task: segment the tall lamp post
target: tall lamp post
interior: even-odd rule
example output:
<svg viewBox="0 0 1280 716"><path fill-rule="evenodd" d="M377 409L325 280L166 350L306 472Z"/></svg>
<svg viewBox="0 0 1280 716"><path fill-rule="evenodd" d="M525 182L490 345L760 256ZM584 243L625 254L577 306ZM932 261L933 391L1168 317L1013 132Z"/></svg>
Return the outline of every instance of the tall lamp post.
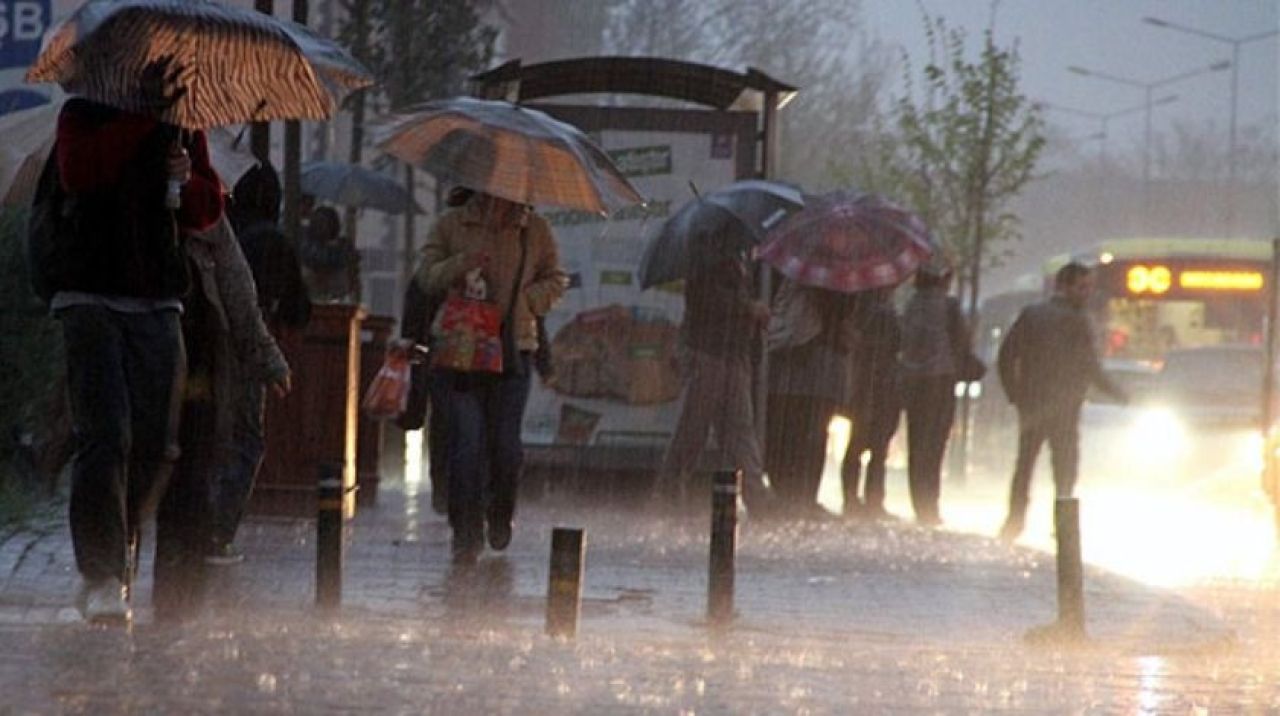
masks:
<svg viewBox="0 0 1280 716"><path fill-rule="evenodd" d="M1150 164L1152 129L1152 109L1154 105L1153 93L1157 88L1211 72L1222 71L1232 67L1231 61L1223 60L1207 66L1187 71L1152 81L1142 81L1076 66L1066 68L1071 72L1084 76L1092 77L1140 89L1146 94L1143 106L1145 110L1144 151L1143 171L1144 201L1143 220L1144 226L1149 224L1151 195L1150 186Z"/></svg>
<svg viewBox="0 0 1280 716"><path fill-rule="evenodd" d="M1231 100L1229 126L1227 220L1226 222L1228 235L1232 236L1235 232L1236 185L1237 171L1237 128L1239 57L1241 45L1279 35L1280 30L1273 30L1235 37L1226 36L1186 26L1154 17L1144 17L1143 22L1154 26L1185 33L1232 45L1231 76Z"/></svg>
<svg viewBox="0 0 1280 716"><path fill-rule="evenodd" d="M1110 112L1101 112L1091 111L1045 102L1037 102L1044 108L1056 111L1085 117L1098 120L1100 125L1098 133L1084 137L1089 140L1100 139L1100 161L1105 165L1108 159L1107 148L1108 129L1110 120L1145 110L1147 106L1145 103ZM1175 94L1170 94L1157 99L1152 103L1152 107L1162 106L1175 102L1180 98Z"/></svg>

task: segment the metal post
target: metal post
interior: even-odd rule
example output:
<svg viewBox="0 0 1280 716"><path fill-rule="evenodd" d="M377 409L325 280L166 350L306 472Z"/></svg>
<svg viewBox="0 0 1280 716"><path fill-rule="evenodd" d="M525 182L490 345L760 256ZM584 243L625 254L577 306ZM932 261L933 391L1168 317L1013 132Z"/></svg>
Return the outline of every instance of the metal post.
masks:
<svg viewBox="0 0 1280 716"><path fill-rule="evenodd" d="M1261 427L1263 438L1263 488L1271 498L1275 511L1277 528L1280 529L1280 492L1277 488L1277 469L1272 431L1274 421L1275 391L1277 320L1280 315L1280 238L1275 237L1272 241L1272 261L1267 291L1268 301L1266 317L1266 330L1264 352L1265 359L1261 403Z"/></svg>
<svg viewBox="0 0 1280 716"><path fill-rule="evenodd" d="M316 605L321 608L334 609L340 606L342 589L343 529L343 500L342 465L335 463L320 464L317 497L317 526Z"/></svg>
<svg viewBox="0 0 1280 716"><path fill-rule="evenodd" d="M711 535L707 610L709 623L715 627L725 626L732 620L734 608L735 568L735 559L737 532L737 502L741 492L743 475L742 470L730 471L717 471L713 476Z"/></svg>
<svg viewBox="0 0 1280 716"><path fill-rule="evenodd" d="M284 233L295 246L300 239L301 216L299 204L301 196L300 183L301 141L301 126L298 120L290 120L285 122L283 179L284 191ZM308 0L292 0L292 19L302 25L306 25L308 17Z"/></svg>
<svg viewBox="0 0 1280 716"><path fill-rule="evenodd" d="M576 634L577 624L579 620L585 547L584 530L577 528L564 528L556 527L552 535L546 616L546 634L555 637L573 638Z"/></svg>
<svg viewBox="0 0 1280 716"><path fill-rule="evenodd" d="M1056 498L1054 515L1057 546L1057 577L1059 614L1058 625L1060 636L1067 638L1082 638L1085 633L1083 586L1083 572L1079 523L1079 503L1077 498L1069 497Z"/></svg>

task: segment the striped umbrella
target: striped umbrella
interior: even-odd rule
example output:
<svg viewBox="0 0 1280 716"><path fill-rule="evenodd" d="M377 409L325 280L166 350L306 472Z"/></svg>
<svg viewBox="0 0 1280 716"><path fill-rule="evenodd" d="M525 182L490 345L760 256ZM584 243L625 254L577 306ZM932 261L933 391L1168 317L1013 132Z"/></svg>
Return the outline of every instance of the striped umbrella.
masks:
<svg viewBox="0 0 1280 716"><path fill-rule="evenodd" d="M370 73L332 41L317 36L303 26L248 9L209 0L90 0L53 32L26 75L27 82L56 82L69 92L129 111L156 115L164 121L191 130L245 122L284 119L325 119L331 116L344 93L373 83ZM179 70L166 89L184 88L186 93L167 109L155 113L139 84L148 67L172 57L172 66Z"/></svg>
<svg viewBox="0 0 1280 716"><path fill-rule="evenodd" d="M761 258L789 277L802 284L848 293L895 285L904 281L935 252L936 242L921 218L878 195L853 191L837 191L818 197L807 198L804 208L793 214L769 234L760 251Z"/></svg>
<svg viewBox="0 0 1280 716"><path fill-rule="evenodd" d="M602 213L644 200L606 154L575 127L540 112L506 102L460 97L425 103L404 114L378 119L374 133L378 148L445 181L524 204L556 206Z"/></svg>

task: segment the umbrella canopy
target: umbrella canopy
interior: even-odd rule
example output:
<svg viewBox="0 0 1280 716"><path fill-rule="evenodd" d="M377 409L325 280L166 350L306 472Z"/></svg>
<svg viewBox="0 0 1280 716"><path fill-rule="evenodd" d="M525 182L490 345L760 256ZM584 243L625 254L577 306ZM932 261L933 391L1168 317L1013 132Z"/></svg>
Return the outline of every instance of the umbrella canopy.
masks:
<svg viewBox="0 0 1280 716"><path fill-rule="evenodd" d="M460 97L421 104L408 113L382 118L374 134L378 145L382 150L441 179L516 202L533 205L549 205L602 213L644 200L605 153L576 128L535 110L505 102Z"/></svg>
<svg viewBox="0 0 1280 716"><path fill-rule="evenodd" d="M363 166L340 162L314 161L302 164L300 186L302 192L330 202L357 208L370 208L392 214L414 211L421 213L406 189L392 178Z"/></svg>
<svg viewBox="0 0 1280 716"><path fill-rule="evenodd" d="M760 251L760 256L790 278L802 284L848 293L895 285L904 281L934 253L935 241L921 218L878 195L853 191L839 191L807 199L804 208L789 217L769 234Z"/></svg>
<svg viewBox="0 0 1280 716"><path fill-rule="evenodd" d="M337 45L302 26L255 11L210 0L89 0L51 34L41 53L25 75L28 82L56 82L71 93L126 110L156 115L162 120L189 130L253 121L329 118L344 93L373 83L370 73ZM157 112L140 89L140 80L148 68L169 58L177 72L166 89L186 91L167 109Z"/></svg>
<svg viewBox="0 0 1280 716"><path fill-rule="evenodd" d="M31 204L39 176L54 143L58 118L62 103L57 102L0 116L0 136L5 138L0 150L0 206L23 206ZM208 132L208 145L211 164L227 188L231 187L240 176L257 162L239 136L228 128L215 128Z"/></svg>
<svg viewBox="0 0 1280 716"><path fill-rule="evenodd" d="M677 212L662 223L647 245L639 269L640 286L645 288L686 277L690 256L690 243L716 234L739 238L743 250L762 241L767 231L786 217L788 213L803 206L805 201L798 187L779 182L762 180L743 180L725 186L686 202Z"/></svg>

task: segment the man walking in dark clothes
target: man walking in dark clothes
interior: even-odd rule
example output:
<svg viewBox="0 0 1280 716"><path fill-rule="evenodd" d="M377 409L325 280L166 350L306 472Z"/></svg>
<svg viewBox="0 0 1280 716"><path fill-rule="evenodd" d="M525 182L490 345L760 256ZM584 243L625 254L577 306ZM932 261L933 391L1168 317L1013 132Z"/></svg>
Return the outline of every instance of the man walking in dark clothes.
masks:
<svg viewBox="0 0 1280 716"><path fill-rule="evenodd" d="M1094 285L1090 268L1072 261L1056 272L1054 297L1023 309L1006 335L998 352L998 372L1003 389L1018 411L1019 442L1009 501L1009 512L999 536L1005 542L1015 541L1024 529L1032 470L1042 444L1048 440L1057 497L1071 497L1077 478L1079 450L1078 422L1082 403L1091 384L1126 403L1129 397L1105 375L1096 352L1092 328L1085 308Z"/></svg>

